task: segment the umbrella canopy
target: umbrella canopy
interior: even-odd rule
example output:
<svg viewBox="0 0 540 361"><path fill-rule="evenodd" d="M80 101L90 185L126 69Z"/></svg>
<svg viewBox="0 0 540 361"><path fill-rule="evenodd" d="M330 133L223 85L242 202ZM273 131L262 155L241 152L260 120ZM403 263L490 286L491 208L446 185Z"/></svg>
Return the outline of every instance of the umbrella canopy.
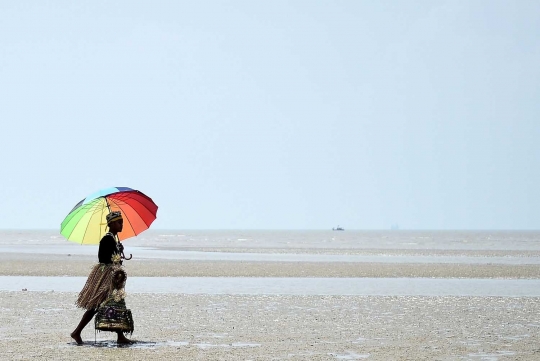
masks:
<svg viewBox="0 0 540 361"><path fill-rule="evenodd" d="M123 232L118 233L118 236L121 241L139 234L147 229L156 218L158 206L147 196L141 192L127 187L114 187L101 190L88 196L77 204L66 217L61 225L61 234L69 240L83 244L98 244L107 231L106 215L113 211L121 211L123 216L124 224Z"/></svg>

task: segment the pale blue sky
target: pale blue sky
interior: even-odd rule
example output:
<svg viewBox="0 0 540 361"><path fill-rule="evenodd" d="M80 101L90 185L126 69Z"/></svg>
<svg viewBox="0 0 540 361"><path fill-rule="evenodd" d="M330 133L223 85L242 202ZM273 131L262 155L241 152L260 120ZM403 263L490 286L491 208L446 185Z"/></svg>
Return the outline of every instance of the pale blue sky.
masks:
<svg viewBox="0 0 540 361"><path fill-rule="evenodd" d="M0 98L2 173L0 228L57 228L76 202L98 189L113 186L139 188L161 206L154 227L182 229L326 229L339 224L350 229L387 229L396 222L404 229L540 229L540 143L540 1L86 1L21 1L0 3Z"/></svg>

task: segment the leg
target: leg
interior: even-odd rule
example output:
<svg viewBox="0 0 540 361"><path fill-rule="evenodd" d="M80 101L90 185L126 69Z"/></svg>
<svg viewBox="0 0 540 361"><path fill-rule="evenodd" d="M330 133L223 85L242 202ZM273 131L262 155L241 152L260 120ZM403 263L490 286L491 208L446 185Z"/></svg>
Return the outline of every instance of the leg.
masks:
<svg viewBox="0 0 540 361"><path fill-rule="evenodd" d="M96 314L97 310L93 309L91 309L86 311L83 315L79 324L75 330L71 333L71 336L79 345L84 343L83 342L81 337L81 333L85 326L91 321L95 314Z"/></svg>
<svg viewBox="0 0 540 361"><path fill-rule="evenodd" d="M132 343L132 341L126 338L122 331L117 331L117 343L120 344L128 344Z"/></svg>

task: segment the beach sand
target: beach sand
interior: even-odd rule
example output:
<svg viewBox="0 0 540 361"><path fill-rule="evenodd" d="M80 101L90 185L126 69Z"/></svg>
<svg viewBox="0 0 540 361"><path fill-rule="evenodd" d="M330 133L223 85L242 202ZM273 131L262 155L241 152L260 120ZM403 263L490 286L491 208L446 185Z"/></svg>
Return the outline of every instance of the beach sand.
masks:
<svg viewBox="0 0 540 361"><path fill-rule="evenodd" d="M129 294L126 300L135 320L135 332L131 337L139 342L127 347L117 347L114 334L104 332L96 334L98 343L94 344L94 330L92 322L83 332L84 346L76 346L69 336L84 312L73 305L78 294L70 292L38 292L22 291L0 291L0 360L179 360L499 360L540 360L540 297L513 297L326 296ZM540 272L536 265L466 264L394 264L372 263L202 261L170 260L141 260L136 258L125 263L129 276L351 277L424 277L459 278L539 278ZM95 262L95 256L13 253L0 255L0 275L65 276L86 276ZM479 252L458 251L460 255L479 256ZM483 256L502 256L504 252L489 254L484 251ZM531 256L525 252L519 251L520 255Z"/></svg>
<svg viewBox="0 0 540 361"><path fill-rule="evenodd" d="M447 278L510 278L514 279L533 278L540 278L540 267L536 265L474 264L455 263L443 264L356 263L352 262L270 262L248 261L207 261L136 259L124 262L129 276L136 276L157 277L161 276L180 277L424 277ZM75 255L0 254L0 276L87 276L96 261L95 257Z"/></svg>
<svg viewBox="0 0 540 361"><path fill-rule="evenodd" d="M133 312L136 328L132 338L140 342L126 348L117 348L112 333L97 333L98 344L94 346L94 330L90 325L83 333L83 338L90 343L84 346L76 346L68 337L83 312L73 306L76 293L36 292L0 292L0 349L4 359L15 360L39 359L56 360L179 360L414 360L540 360L539 320L540 298L463 297L378 297L324 296L242 296L218 295L129 294L126 300Z"/></svg>

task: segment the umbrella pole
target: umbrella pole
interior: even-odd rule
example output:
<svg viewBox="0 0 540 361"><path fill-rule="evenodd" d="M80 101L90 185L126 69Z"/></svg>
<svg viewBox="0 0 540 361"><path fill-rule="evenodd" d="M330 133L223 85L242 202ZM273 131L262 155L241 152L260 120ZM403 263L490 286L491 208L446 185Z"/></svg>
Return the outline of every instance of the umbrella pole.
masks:
<svg viewBox="0 0 540 361"><path fill-rule="evenodd" d="M111 211L109 203L106 196L105 198L104 196L109 213L111 213ZM118 243L119 241L118 235L115 235L115 238Z"/></svg>

